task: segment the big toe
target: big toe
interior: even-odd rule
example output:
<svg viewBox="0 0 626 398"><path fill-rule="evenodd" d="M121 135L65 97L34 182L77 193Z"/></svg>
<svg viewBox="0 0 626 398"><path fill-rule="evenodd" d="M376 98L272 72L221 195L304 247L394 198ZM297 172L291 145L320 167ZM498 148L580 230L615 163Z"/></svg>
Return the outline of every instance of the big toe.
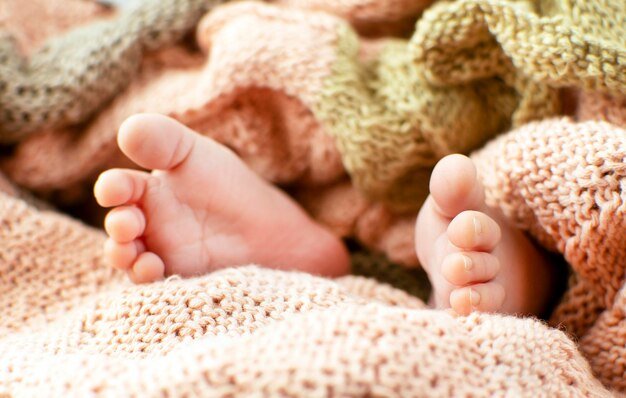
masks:
<svg viewBox="0 0 626 398"><path fill-rule="evenodd" d="M453 154L445 157L440 160L435 167L432 173L430 183L430 192L434 202L436 210L443 216L448 218L452 218L464 210L478 210L482 208L484 204L484 193L483 188L477 176L477 170L472 160L463 155L457 154Z"/></svg>
<svg viewBox="0 0 626 398"><path fill-rule="evenodd" d="M124 121L120 127L118 135L118 144L123 153L134 162L140 166L148 169L167 170L175 167L184 161L192 151L195 141L195 133L174 119L158 114L138 114L130 117Z"/></svg>

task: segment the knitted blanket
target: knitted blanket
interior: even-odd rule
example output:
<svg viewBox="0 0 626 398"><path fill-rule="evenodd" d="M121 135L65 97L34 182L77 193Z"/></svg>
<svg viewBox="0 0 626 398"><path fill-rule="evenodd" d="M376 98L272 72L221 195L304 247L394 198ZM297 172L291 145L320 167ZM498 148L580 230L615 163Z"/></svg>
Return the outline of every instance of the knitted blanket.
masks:
<svg viewBox="0 0 626 398"><path fill-rule="evenodd" d="M0 5L0 20L17 43L0 54L11 61L0 66L0 136L16 145L2 150L0 186L0 392L9 396L331 396L609 396L626 393L626 140L625 5L610 1L481 1L435 2L354 0L350 2L284 0L268 3L237 2L214 9L197 22L213 1L145 2L116 13L83 0L33 1L29 11L17 0ZM426 193L427 177L434 162L448 152L471 152L484 182L488 202L547 249L563 257L573 271L567 291L548 322L489 314L457 318L427 308L420 299L372 279L350 276L331 281L299 273L268 270L253 264L186 280L174 277L151 285L134 285L102 262L103 232L51 209L26 191L64 206L87 202L94 176L107 167L128 166L115 146L115 131L125 116L142 111L163 112L232 147L255 171L272 182L284 184L313 216L336 232L407 266L417 266L412 234L416 208ZM70 89L45 91L51 81ZM193 29L196 37L170 45ZM96 72L86 72L90 64L104 66ZM98 219L91 210L85 220Z"/></svg>

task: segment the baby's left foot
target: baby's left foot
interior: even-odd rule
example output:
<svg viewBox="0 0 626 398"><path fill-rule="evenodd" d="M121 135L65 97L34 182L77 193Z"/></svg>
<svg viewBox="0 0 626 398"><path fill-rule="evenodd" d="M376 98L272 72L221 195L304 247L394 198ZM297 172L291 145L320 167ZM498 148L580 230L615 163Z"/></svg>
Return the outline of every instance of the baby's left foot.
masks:
<svg viewBox="0 0 626 398"><path fill-rule="evenodd" d="M416 247L419 260L429 276L433 289L432 302L438 308L452 308L458 315L465 315L474 310L480 311L538 315L544 310L550 297L551 266L543 255L521 231L509 225L499 212L486 206L482 186L477 177L475 166L469 158L461 155L450 155L439 162L433 171L430 184L431 193L421 210L416 225Z"/></svg>
<svg viewBox="0 0 626 398"><path fill-rule="evenodd" d="M104 248L104 256L113 267L126 270L134 282L151 282L170 275L198 276L224 267L255 263L277 269L298 270L328 277L344 275L349 271L348 253L339 239L313 220L288 196L256 175L229 149L210 139L196 133L174 120L161 115L133 115L122 124L118 138L120 148L132 161L147 169L154 169L151 173L124 169L114 169L103 172L93 188L99 205L113 208L105 220L105 228L109 236Z"/></svg>

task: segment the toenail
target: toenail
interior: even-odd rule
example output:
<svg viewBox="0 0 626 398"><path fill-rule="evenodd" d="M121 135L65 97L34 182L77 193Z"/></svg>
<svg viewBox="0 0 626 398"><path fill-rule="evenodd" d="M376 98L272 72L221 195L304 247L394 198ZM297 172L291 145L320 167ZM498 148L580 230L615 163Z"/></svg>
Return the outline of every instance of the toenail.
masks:
<svg viewBox="0 0 626 398"><path fill-rule="evenodd" d="M473 307L477 306L480 302L481 298L480 294L478 292L471 288L469 288L469 297L470 303Z"/></svg>
<svg viewBox="0 0 626 398"><path fill-rule="evenodd" d="M474 216L473 219L473 223L476 236L481 234L483 229L481 224L477 217Z"/></svg>
<svg viewBox="0 0 626 398"><path fill-rule="evenodd" d="M461 255L463 261L464 267L464 268L466 271L470 271L473 267L473 263L471 258L465 255Z"/></svg>

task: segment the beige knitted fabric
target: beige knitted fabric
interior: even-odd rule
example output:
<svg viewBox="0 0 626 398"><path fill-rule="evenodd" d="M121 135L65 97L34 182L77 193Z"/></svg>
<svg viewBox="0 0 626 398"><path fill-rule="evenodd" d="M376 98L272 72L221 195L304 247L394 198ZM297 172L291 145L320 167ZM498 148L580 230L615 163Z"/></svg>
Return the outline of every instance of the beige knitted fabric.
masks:
<svg viewBox="0 0 626 398"><path fill-rule="evenodd" d="M20 53L25 56L32 54L41 48L49 38L63 34L69 30L100 20L111 18L115 15L115 9L103 6L95 1L74 0L58 1L32 0L27 2L6 0L0 3L0 29L10 36Z"/></svg>
<svg viewBox="0 0 626 398"><path fill-rule="evenodd" d="M425 187L430 170L439 157L452 152L471 152L496 134L528 121L559 114L561 107L557 87L573 85L617 94L625 92L624 46L626 9L623 2L603 0L570 2L545 0L540 2L473 0L436 3L424 11L410 40L385 40L374 44L360 39L348 22L367 20L374 25L415 18L428 3L396 1L397 11L391 12L392 6L360 0L339 5L334 2L315 1L303 8L303 2L286 1L271 5L241 1L224 7L205 18L199 32L200 44L209 56L201 84L194 85L195 91L204 90L204 107L225 109L238 100L247 101L252 89L267 89L264 95L289 97L301 103L288 115L294 117L303 109L312 113L312 122L336 139L341 158L354 184L370 198L383 201L397 210L416 210L426 195ZM243 31L257 40L240 40Z"/></svg>
<svg viewBox="0 0 626 398"><path fill-rule="evenodd" d="M449 150L470 149L511 124L559 112L560 99L554 87L565 84L599 89L580 92L576 115L582 122L559 118L525 125L501 137L473 155L484 178L489 201L550 250L561 253L575 271L566 294L549 323L572 335L576 344L564 334L535 320L486 315L455 319L425 308L421 301L371 280L353 277L327 281L300 274L275 272L252 267L224 271L199 278L134 286L101 263L102 234L50 211L37 210L18 199L0 194L0 391L17 396L97 396L230 395L461 396L466 395L609 396L608 388L626 394L626 305L624 279L626 129L620 53L621 2L508 2L472 1L438 2L426 11L412 40L360 40L345 21L384 26L394 18L410 20L420 14L422 3L397 1L409 8L377 21L375 2L364 0L344 9L337 3L310 2L311 9L297 1L271 6L246 1L217 9L203 19L197 34L203 53L179 45L146 55L129 85L84 125L36 131L0 161L10 180L62 203L73 203L90 195L92 178L103 168L127 165L114 144L117 126L132 112L153 111L168 114L232 147L263 177L288 186L312 214L342 236L350 236L404 264L417 265L413 245L414 212L398 213L373 198L351 185L343 166L348 157L383 153L383 161L372 162L415 174L414 180L394 179L403 173L362 174L383 192L397 192L392 187L413 184L401 201L424 196L430 165ZM554 31L576 44L572 67L557 63L533 64L559 47L538 30L560 22ZM365 135L381 130L393 137L404 134L411 146L394 141L382 152L352 134L357 130ZM359 100L342 103L341 77L386 105L376 109ZM473 63L466 54L495 55L497 69ZM21 36L22 45L35 51L43 36ZM15 195L18 191L0 178L0 189ZM416 148L425 148L417 163L412 160ZM334 108L340 125L327 117ZM366 17L352 17L361 9L369 10ZM513 38L526 33L530 44ZM257 40L240 39L245 30ZM422 50L415 48L419 36L424 38ZM334 139L348 139L337 150ZM542 49L543 54L527 53L528 48ZM412 68L412 56L423 66Z"/></svg>
<svg viewBox="0 0 626 398"><path fill-rule="evenodd" d="M488 203L501 209L514 224L528 232L546 248L562 253L575 272L566 294L552 316L550 323L580 337L583 352L590 354L590 360L610 361L613 365L602 364L594 367L603 382L626 392L626 342L623 338L626 327L626 309L623 295L626 290L626 243L626 131L604 122L590 122L574 123L568 120L550 120L527 125L495 140L473 155L484 183ZM608 338L601 343L597 339L602 335Z"/></svg>
<svg viewBox="0 0 626 398"><path fill-rule="evenodd" d="M546 248L561 252L580 278L590 283L605 307L611 307L617 292L624 284L626 272L623 262L626 252L624 241L626 237L626 192L623 185L626 181L626 131L604 122L586 122L578 124L562 119L531 124L495 140L474 155L484 180L488 204L502 208L507 217L517 226L528 231Z"/></svg>
<svg viewBox="0 0 626 398"><path fill-rule="evenodd" d="M364 37L400 36L406 37L413 33L416 20L425 8L431 4L434 0L388 0L383 2L376 0L347 0L339 1L317 0L276 0L278 4L307 9L324 11L344 18Z"/></svg>
<svg viewBox="0 0 626 398"><path fill-rule="evenodd" d="M607 0L595 1L508 1L469 0L453 2L438 2L425 11L408 43L398 42L388 46L371 69L354 62L358 40L348 30L344 31L338 44L340 55L315 111L337 138L344 162L355 184L372 197L384 200L398 209L419 203L423 195L417 187L427 184L423 176L441 156L453 152L467 152L510 125L518 126L525 122L559 114L560 103L556 87L573 85L621 93L626 93L625 31L626 3Z"/></svg>
<svg viewBox="0 0 626 398"><path fill-rule="evenodd" d="M199 18L219 1L215 0L145 0L131 3L117 18L87 25L50 41L24 59L10 36L4 34L0 36L0 90L0 143L13 142L23 138L25 134L42 127L54 127L82 122L107 101L126 86L139 67L144 51L159 48L179 39L196 25ZM13 10L11 3L2 6L5 15ZM41 12L35 12L30 18L35 19Z"/></svg>
<svg viewBox="0 0 626 398"><path fill-rule="evenodd" d="M486 185L488 200L550 248L563 252L578 277L550 322L576 335L581 353L565 335L534 320L488 315L454 319L436 311L422 309L423 304L410 296L368 280L348 276L334 283L302 274L247 268L229 270L190 280L174 279L150 285L132 286L123 277L101 263L102 234L53 213L38 211L6 195L0 196L1 239L5 248L0 254L0 343L0 388L19 396L83 394L136 396L200 394L211 396L260 393L291 396L334 395L436 396L483 395L609 396L599 383L626 394L623 360L626 356L624 281L624 235L626 131L603 122L575 123L565 119L528 125L498 139L474 156ZM544 168L527 168L536 162Z"/></svg>
<svg viewBox="0 0 626 398"><path fill-rule="evenodd" d="M227 270L188 280L172 279L154 284L132 286L100 261L102 234L54 213L40 212L0 193L1 238L11 246L0 253L0 366L0 392L15 397L38 396L60 397L73 396L159 397L166 396L387 396L391 397L508 396L532 395L539 396L608 397L612 395L592 375L590 368L573 343L562 333L535 320L477 314L456 320L444 313L425 309L423 303L397 290L362 278L346 277L333 282L308 275L248 267Z"/></svg>
<svg viewBox="0 0 626 398"><path fill-rule="evenodd" d="M20 144L11 157L0 161L0 167L17 183L59 201L84 201L91 197L91 184L98 172L108 167L128 166L115 146L116 127L129 115L143 111L160 112L173 116L195 129L228 145L265 178L278 183L304 185L303 196L324 204L322 213L306 199L305 204L316 216L343 236L354 236L368 247L385 252L395 261L415 266L417 262L412 243L415 210L399 214L372 200L348 184L340 156L330 135L330 128L312 111L321 103L317 98L328 80L333 78L331 65L347 57L337 49L345 22L328 14L242 2L217 9L204 19L196 36L207 54L201 54L182 47L171 48L145 59L137 79L90 123L79 128L43 131ZM426 83L420 96L421 116L430 115L426 132L432 140L419 140L415 146L397 143L384 150L389 158L377 163L383 168L396 161L413 171L397 193L403 198L426 197L431 164L448 151L461 151L478 143L460 144L457 133L461 131L478 134L498 108L502 112L497 130L510 123L509 118L517 102L479 82L473 89L439 89L435 98ZM608 94L584 92L580 109L594 119L603 118L615 124L626 109L619 101L600 104L597 97L614 98ZM406 45L397 41L362 41L358 58L366 65L381 57L380 53L397 56ZM390 63L381 92L391 98L408 87L391 71L404 64ZM388 116L399 110L408 115L404 100L390 100ZM375 13L365 1L353 10L369 10L366 15L386 15L390 12ZM438 135L448 138L438 142L444 149L433 152L428 149ZM259 39L253 42L238 40L243 29ZM332 2L325 7L332 11L344 14L349 11ZM344 121L369 119L356 116L346 117L339 115ZM415 155L409 163L404 161L406 150ZM330 199L318 200L319 196L328 194ZM474 114L474 119L463 116L468 112ZM381 123L386 124L390 120L384 116ZM412 168L419 163L425 167ZM494 83L495 90L502 85Z"/></svg>

